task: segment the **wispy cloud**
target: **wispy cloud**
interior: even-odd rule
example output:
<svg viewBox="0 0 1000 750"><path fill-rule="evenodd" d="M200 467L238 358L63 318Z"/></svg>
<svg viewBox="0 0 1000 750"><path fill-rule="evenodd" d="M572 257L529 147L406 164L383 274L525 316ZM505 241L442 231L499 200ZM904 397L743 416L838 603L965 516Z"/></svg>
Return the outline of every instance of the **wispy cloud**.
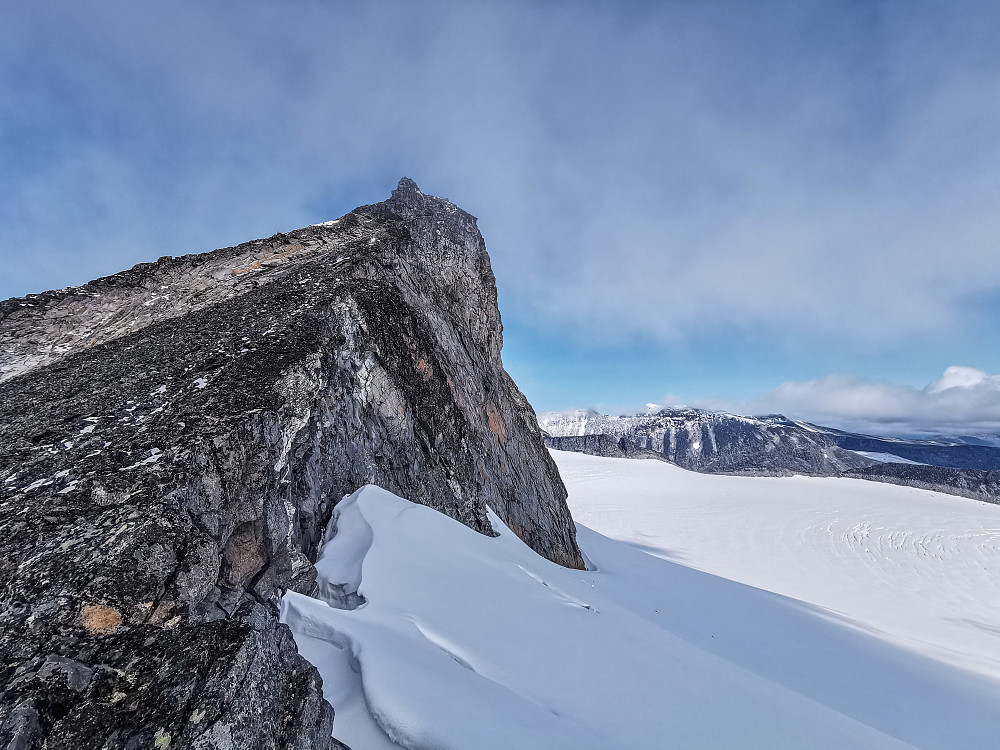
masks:
<svg viewBox="0 0 1000 750"><path fill-rule="evenodd" d="M404 172L481 216L508 315L580 340L682 341L724 329L759 332L794 347L817 341L871 350L954 335L978 315L975 301L1000 291L1000 46L1000 9L987 4L952 7L887 3L532 4L175 2L14 2L6 10L0 42L0 247L6 266L0 296L71 283L161 254L200 250L324 219L361 201L380 200Z"/></svg>

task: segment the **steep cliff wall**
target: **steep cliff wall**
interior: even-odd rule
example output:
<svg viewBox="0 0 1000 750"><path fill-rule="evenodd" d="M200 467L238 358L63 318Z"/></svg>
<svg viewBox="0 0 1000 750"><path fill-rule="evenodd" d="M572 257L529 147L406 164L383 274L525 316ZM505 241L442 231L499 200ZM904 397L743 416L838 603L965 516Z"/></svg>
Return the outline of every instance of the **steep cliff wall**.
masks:
<svg viewBox="0 0 1000 750"><path fill-rule="evenodd" d="M83 747L98 737L105 747L328 747L332 712L321 699L316 671L298 656L286 628L276 622L275 602L287 587L308 594L315 585L311 562L335 502L367 482L442 511L483 533L493 533L485 510L490 506L531 548L559 564L583 567L561 480L543 445L533 411L501 367L502 330L489 258L473 217L403 179L389 201L358 209L339 220L204 255L167 258L79 287L0 303L0 586L0 740L12 747Z"/></svg>

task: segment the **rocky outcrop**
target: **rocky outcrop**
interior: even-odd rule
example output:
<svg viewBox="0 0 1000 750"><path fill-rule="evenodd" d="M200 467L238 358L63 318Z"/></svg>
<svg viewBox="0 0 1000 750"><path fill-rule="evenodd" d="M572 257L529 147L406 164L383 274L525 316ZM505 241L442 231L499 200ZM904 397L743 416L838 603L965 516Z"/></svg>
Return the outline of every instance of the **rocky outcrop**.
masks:
<svg viewBox="0 0 1000 750"><path fill-rule="evenodd" d="M545 434L544 439L546 445L552 449L606 457L625 458L626 454L617 440L611 436L603 434L595 435L560 437L555 437Z"/></svg>
<svg viewBox="0 0 1000 750"><path fill-rule="evenodd" d="M1000 471L983 471L974 469L915 464L880 463L870 467L855 469L845 473L846 477L857 478L931 490L996 504L1000 504Z"/></svg>
<svg viewBox="0 0 1000 750"><path fill-rule="evenodd" d="M641 448L624 438L617 439L612 436L604 434L593 434L581 436L554 437L546 434L544 438L545 444L552 449L607 457L630 458L648 458L663 459L662 453Z"/></svg>
<svg viewBox="0 0 1000 750"><path fill-rule="evenodd" d="M560 564L583 568L561 480L544 447L533 411L501 367L502 332L490 262L473 216L403 180L389 201L357 209L339 220L202 255L168 258L87 285L0 303L0 431L0 594L0 743L13 748L54 747L330 747L331 710L321 697L317 673L298 654L274 607L285 588L308 593L316 587L312 561L335 502L368 482L439 510L488 535L490 507L534 550Z"/></svg>
<svg viewBox="0 0 1000 750"><path fill-rule="evenodd" d="M650 414L617 417L602 415L590 410L580 410L542 414L539 419L541 428L553 438L605 434L618 441L620 445L657 453L666 460L690 470L708 473L768 475L802 474L833 475L845 470L872 465L873 461L838 447L831 437L804 427L781 416L747 417L698 409L666 409Z"/></svg>

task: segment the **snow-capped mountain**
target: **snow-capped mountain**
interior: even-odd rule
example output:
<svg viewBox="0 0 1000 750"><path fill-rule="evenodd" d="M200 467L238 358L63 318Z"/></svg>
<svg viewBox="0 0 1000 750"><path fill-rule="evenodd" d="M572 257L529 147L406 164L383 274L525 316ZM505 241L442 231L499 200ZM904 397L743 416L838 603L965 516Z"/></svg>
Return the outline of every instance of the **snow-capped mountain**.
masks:
<svg viewBox="0 0 1000 750"><path fill-rule="evenodd" d="M493 274L475 218L403 178L390 199L317 225L201 255L162 259L89 284L0 303L0 656L0 748L233 748L334 749L345 739L356 748L987 747L1000 731L996 652L997 508L962 506L933 493L825 477L755 478L697 475L659 461L614 461L564 453L557 460L574 483L573 510L609 536L575 525L556 461L543 444L533 410L501 366L502 331ZM542 416L550 440L583 452L665 459L706 473L829 474L929 483L927 471L960 473L947 481L976 493L993 486L975 470L884 463L842 446L843 435L787 419L650 408L640 417L609 417L586 411Z"/></svg>
<svg viewBox="0 0 1000 750"><path fill-rule="evenodd" d="M848 432L807 422L790 420L780 414L752 417L692 408L659 409L647 404L646 411L635 415L608 416L591 409L577 409L539 414L539 425L552 439L605 434L640 449L651 450L684 467L704 472L738 471L761 469L806 471L805 466L811 466L809 473L825 474L882 463L916 464L983 471L1000 471L1000 440L990 435L958 437L939 436L926 438L874 436ZM560 441L565 450L572 444ZM789 461L788 452L796 456Z"/></svg>
<svg viewBox="0 0 1000 750"><path fill-rule="evenodd" d="M656 409L648 404L645 414L610 416L582 409L542 413L538 419L548 445L554 449L608 457L659 458L698 472L778 475L793 473L829 476L843 476L933 490L993 503L1000 502L1000 448L983 444L987 439L949 438L890 438L855 434L806 422L795 422L781 415L750 417L690 408Z"/></svg>
<svg viewBox="0 0 1000 750"><path fill-rule="evenodd" d="M573 410L539 414L539 425L549 436L549 446L565 450L581 450L571 438L605 434L617 439L625 455L635 448L656 453L684 468L709 473L742 473L765 474L799 473L829 475L874 464L873 460L838 446L832 436L791 421L780 415L750 417L683 407L630 416L606 416L592 410Z"/></svg>

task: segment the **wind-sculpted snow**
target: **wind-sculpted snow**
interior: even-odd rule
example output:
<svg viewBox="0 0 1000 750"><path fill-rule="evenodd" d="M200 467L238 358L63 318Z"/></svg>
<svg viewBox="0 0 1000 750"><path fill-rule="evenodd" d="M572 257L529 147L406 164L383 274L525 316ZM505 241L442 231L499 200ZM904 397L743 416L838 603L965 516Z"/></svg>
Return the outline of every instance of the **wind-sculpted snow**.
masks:
<svg viewBox="0 0 1000 750"><path fill-rule="evenodd" d="M354 610L289 592L281 610L304 654L321 669L326 693L338 707L337 737L357 748L769 748L979 748L991 746L1000 731L1000 681L965 671L944 650L933 658L894 631L879 631L849 607L837 612L693 569L684 553L667 549L653 524L647 537L631 531L619 542L579 525L577 534L590 569L580 572L553 565L532 552L493 515L498 538L480 536L451 520L374 487L365 487L336 508L336 533L328 535L318 568L328 584L356 583L365 603ZM970 574L976 564L996 575L995 540L967 528L963 536L946 527L937 537L918 525L906 533L883 534L860 506L841 510L838 524L823 518L800 529L795 515L786 534L776 534L786 553L766 543L752 550L765 561L742 560L750 578L771 562L779 571L789 557L804 557L793 582L809 571L814 588L849 577L862 598L876 603L885 586L869 577L883 568L894 585L893 570L910 558L923 559L925 546L943 564L912 597L948 595L953 617L995 617L996 603L968 604L985 577ZM688 474L666 464L565 454L556 456L570 481L571 500L579 511L589 508L608 531L643 528L656 509L645 505L652 487L664 489L633 470ZM867 487L884 494L883 510L906 522L913 500L925 510L940 500L929 493L842 480L805 480ZM749 509L735 526L751 535L778 520L765 504L758 517ZM756 483L797 481L704 476L729 483L719 502ZM679 486L668 514L694 513L705 497L684 497ZM986 528L994 521L969 509L989 507L967 503L965 513ZM891 598L883 604L888 618L900 617ZM848 562L862 558L864 577ZM729 559L748 551L737 544ZM960 562L970 552L976 563Z"/></svg>

